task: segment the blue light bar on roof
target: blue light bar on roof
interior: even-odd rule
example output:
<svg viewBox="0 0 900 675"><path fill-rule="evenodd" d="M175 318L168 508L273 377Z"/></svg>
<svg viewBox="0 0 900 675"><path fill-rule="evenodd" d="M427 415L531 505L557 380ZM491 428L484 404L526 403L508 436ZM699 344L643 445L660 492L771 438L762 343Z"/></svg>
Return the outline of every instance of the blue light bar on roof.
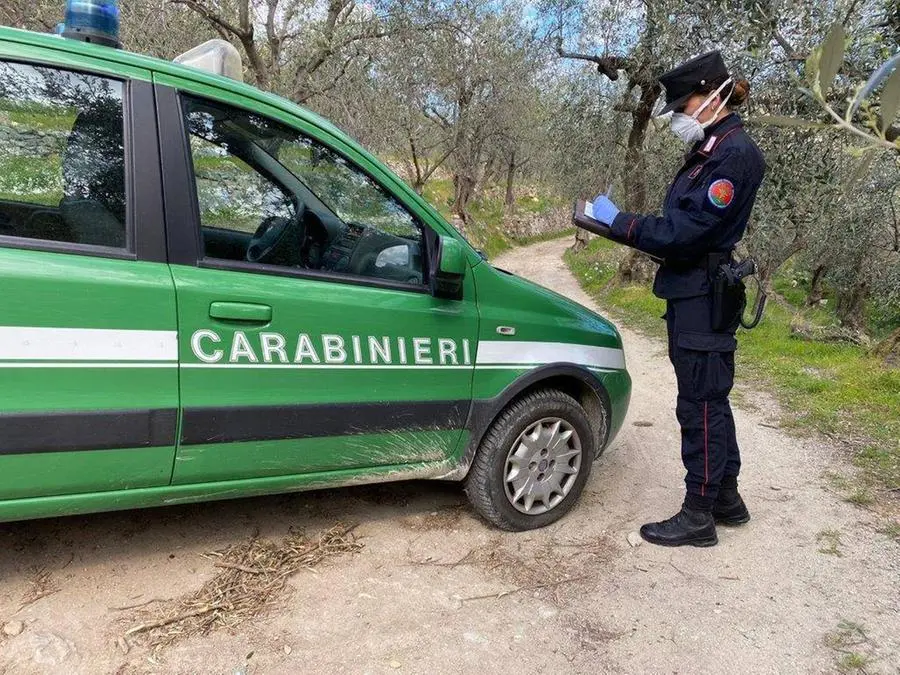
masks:
<svg viewBox="0 0 900 675"><path fill-rule="evenodd" d="M63 37L116 48L120 48L119 35L119 11L117 0L67 0L65 22L62 33Z"/></svg>

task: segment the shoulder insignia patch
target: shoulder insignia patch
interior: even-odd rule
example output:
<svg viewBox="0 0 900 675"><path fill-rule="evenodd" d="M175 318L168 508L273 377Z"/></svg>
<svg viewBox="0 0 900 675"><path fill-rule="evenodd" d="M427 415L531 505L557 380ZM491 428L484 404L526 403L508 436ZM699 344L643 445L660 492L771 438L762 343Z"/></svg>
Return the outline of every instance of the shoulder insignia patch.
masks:
<svg viewBox="0 0 900 675"><path fill-rule="evenodd" d="M735 190L732 181L725 179L718 179L711 184L708 190L708 197L710 202L718 208L724 208L730 205L733 200Z"/></svg>

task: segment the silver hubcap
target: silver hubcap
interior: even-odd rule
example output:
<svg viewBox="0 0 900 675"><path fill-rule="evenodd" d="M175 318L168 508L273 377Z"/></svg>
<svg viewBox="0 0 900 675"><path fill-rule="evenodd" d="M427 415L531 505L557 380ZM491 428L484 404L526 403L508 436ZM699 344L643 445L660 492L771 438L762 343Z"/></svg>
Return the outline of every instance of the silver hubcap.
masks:
<svg viewBox="0 0 900 675"><path fill-rule="evenodd" d="M504 485L507 498L517 510L528 515L537 515L547 512L562 502L572 489L581 468L581 444L578 434L570 424L559 418L545 418L529 426L512 445L506 460Z"/></svg>

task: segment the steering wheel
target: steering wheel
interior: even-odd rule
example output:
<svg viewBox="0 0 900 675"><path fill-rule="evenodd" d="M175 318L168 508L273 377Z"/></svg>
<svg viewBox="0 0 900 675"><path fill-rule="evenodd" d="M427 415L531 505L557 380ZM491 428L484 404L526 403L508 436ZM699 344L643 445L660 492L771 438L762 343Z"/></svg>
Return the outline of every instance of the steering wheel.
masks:
<svg viewBox="0 0 900 675"><path fill-rule="evenodd" d="M267 218L262 222L253 235L246 251L245 258L248 262L291 265L299 252L299 242L303 240L302 225L305 208L301 204L294 215L289 218L285 218L273 216Z"/></svg>

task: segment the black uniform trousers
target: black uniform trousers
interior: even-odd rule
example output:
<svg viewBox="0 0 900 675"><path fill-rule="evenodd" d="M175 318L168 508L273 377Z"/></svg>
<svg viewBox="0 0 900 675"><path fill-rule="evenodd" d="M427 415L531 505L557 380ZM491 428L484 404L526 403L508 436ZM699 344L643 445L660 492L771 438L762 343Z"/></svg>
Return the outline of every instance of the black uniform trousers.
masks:
<svg viewBox="0 0 900 675"><path fill-rule="evenodd" d="M741 464L732 412L728 398L734 382L734 354L736 347L734 332L713 332L711 328L711 299L709 294L697 297L668 300L666 314L669 356L676 372L678 391L676 415L681 428L681 453L686 472L686 492L685 505L691 508L707 510L712 508L723 480L730 484L736 480Z"/></svg>

